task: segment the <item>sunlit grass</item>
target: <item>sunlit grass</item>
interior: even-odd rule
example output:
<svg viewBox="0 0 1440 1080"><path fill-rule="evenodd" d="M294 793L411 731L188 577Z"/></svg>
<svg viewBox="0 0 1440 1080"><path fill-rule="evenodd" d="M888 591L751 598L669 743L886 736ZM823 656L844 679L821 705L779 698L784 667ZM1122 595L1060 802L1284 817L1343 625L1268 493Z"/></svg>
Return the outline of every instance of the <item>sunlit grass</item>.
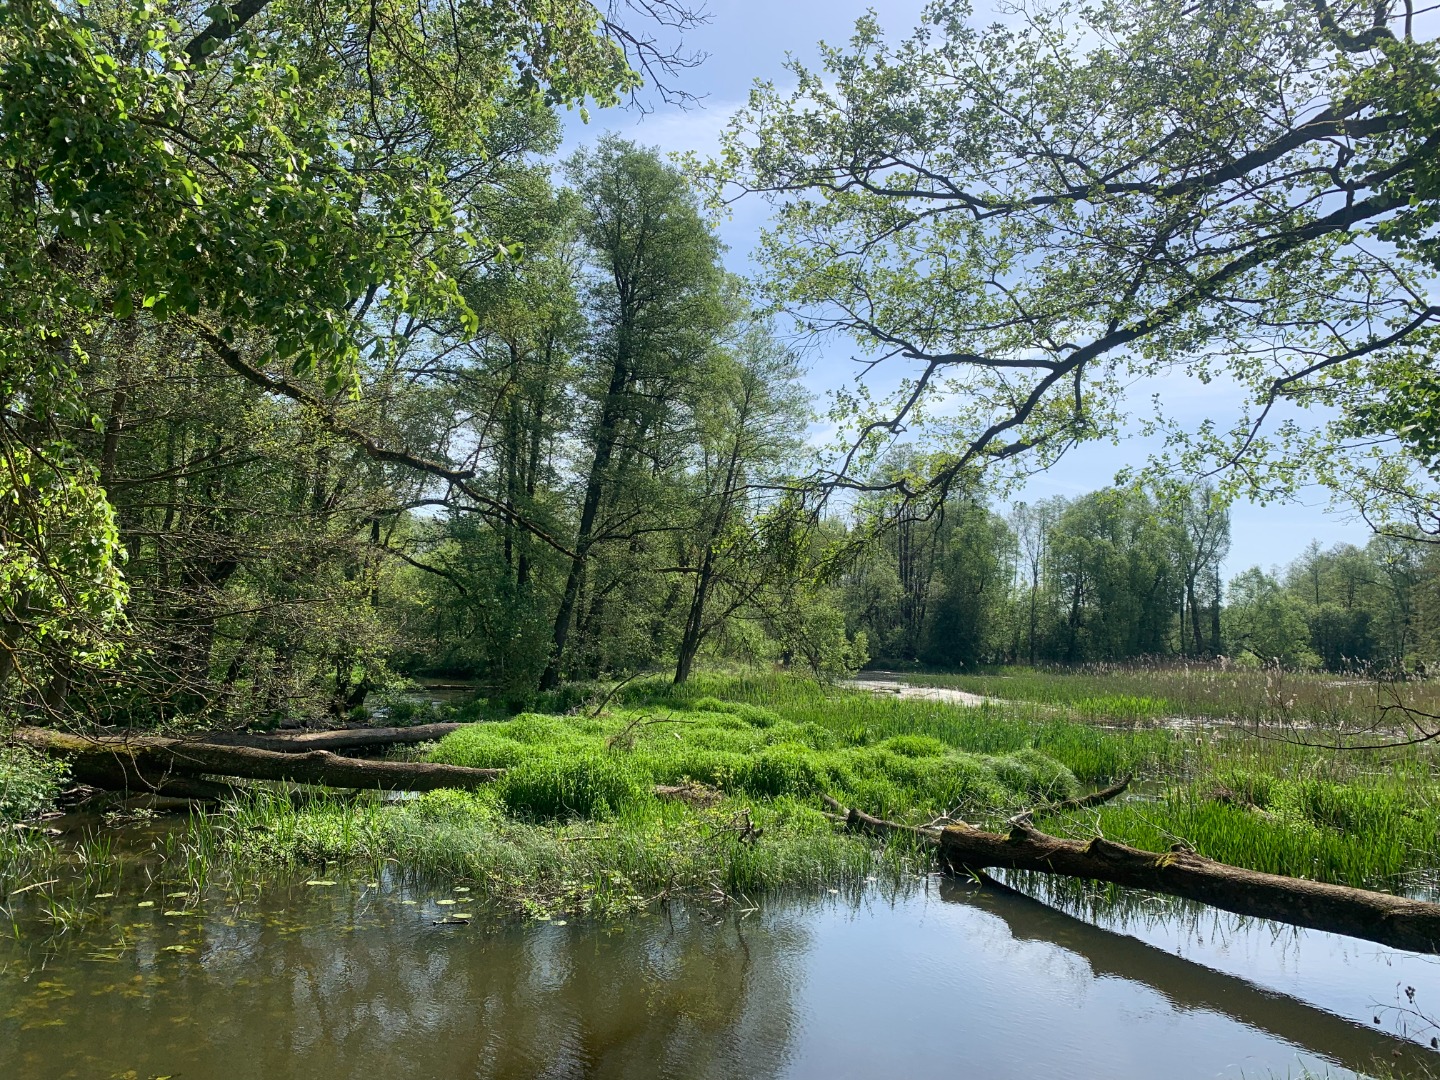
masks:
<svg viewBox="0 0 1440 1080"><path fill-rule="evenodd" d="M1137 797L1065 816L1040 816L1040 827L1069 836L1104 836L1159 852L1181 841L1216 859L1269 872L1402 891L1428 888L1440 863L1440 787L1428 747L1338 752L1214 723L1174 721L1171 697L1079 686L1064 703L991 703L979 707L838 688L782 674L703 674L679 689L658 678L628 684L602 705L603 687L569 693L567 715L528 714L474 724L417 753L431 760L507 770L502 780L475 793L435 792L412 800L258 785L242 800L156 837L151 854L159 877L196 895L213 885L345 863L371 864L472 882L476 895L509 910L609 913L673 896L739 899L789 889L849 888L869 877L896 880L931 868L929 853L915 844L847 834L826 816L822 795L901 822L920 823L945 815L1001 830L1009 816L1133 773ZM0 844L0 869L14 880L36 880L45 867L72 873L44 840L19 833ZM688 785L689 802L660 796L655 787ZM1051 693L1066 684L1044 675Z"/></svg>

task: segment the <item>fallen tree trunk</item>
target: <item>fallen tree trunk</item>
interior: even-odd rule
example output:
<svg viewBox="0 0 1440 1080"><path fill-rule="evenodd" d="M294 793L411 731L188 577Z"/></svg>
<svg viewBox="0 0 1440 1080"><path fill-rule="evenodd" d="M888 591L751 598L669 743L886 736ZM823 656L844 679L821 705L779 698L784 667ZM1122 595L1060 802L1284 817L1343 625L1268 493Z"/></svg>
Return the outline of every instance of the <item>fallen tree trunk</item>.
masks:
<svg viewBox="0 0 1440 1080"><path fill-rule="evenodd" d="M352 788L423 791L445 788L473 789L496 780L505 770L467 768L453 765L346 758L318 748L290 754L248 746L232 746L160 737L86 737L27 727L14 733L14 738L46 754L67 760L77 780L110 788L120 782L127 790L158 791L173 777L192 777L204 774L316 784Z"/></svg>
<svg viewBox="0 0 1440 1080"><path fill-rule="evenodd" d="M1159 854L1134 848L1097 837L1085 842L1061 839L1017 823L1007 837L961 825L943 827L938 840L942 861L950 871L981 871L993 868L1032 871L1109 882L1197 901L1244 916L1258 917L1362 939L1401 949L1430 954L1440 953L1440 905L1388 894L1247 870L1209 859L1183 848Z"/></svg>
<svg viewBox="0 0 1440 1080"><path fill-rule="evenodd" d="M1145 851L1097 837L1088 841L1068 840L1040 832L1021 820L1013 822L1009 835L986 832L962 823L931 829L890 822L841 805L827 795L823 800L838 812L829 816L849 828L875 835L905 834L937 847L943 869L951 873L984 876L985 869L1003 868L1108 882L1204 903L1230 912L1348 936L1415 952L1440 955L1440 905L1378 892L1253 871L1206 858L1179 845L1164 854Z"/></svg>
<svg viewBox="0 0 1440 1080"><path fill-rule="evenodd" d="M218 732L205 735L200 741L217 746L240 746L268 750L279 753L302 753L317 749L326 750L369 748L434 741L466 725L453 722L438 722L404 727L348 728L289 735L276 735L239 732Z"/></svg>
<svg viewBox="0 0 1440 1080"><path fill-rule="evenodd" d="M1087 808L1103 804L1117 797L1126 791L1132 779L1131 774L1126 774L1116 783L1085 795L1033 808L1023 816L1032 816L1051 815L1076 809Z"/></svg>

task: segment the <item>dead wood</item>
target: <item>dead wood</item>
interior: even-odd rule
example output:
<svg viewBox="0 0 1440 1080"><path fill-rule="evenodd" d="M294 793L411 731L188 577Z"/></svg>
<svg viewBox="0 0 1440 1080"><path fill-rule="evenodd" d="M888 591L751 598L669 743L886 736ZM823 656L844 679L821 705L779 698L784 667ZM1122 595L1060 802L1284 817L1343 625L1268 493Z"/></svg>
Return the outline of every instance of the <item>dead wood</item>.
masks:
<svg viewBox="0 0 1440 1080"><path fill-rule="evenodd" d="M425 791L443 788L473 789L496 780L505 770L467 768L453 765L346 758L322 749L285 753L249 746L225 745L160 737L88 737L26 727L14 733L14 738L42 752L69 761L73 775L82 782L126 790L179 794L163 787L175 778L207 775L285 781L349 788Z"/></svg>
<svg viewBox="0 0 1440 1080"><path fill-rule="evenodd" d="M716 805L724 799L724 793L717 788L694 780L678 785L654 785L653 792L658 798L683 802L695 808L706 808Z"/></svg>
<svg viewBox="0 0 1440 1080"><path fill-rule="evenodd" d="M849 828L878 836L887 836L899 833L916 836L926 843L938 843L940 833L935 829L906 825L885 820L867 814L857 808L845 808L835 799L827 794L822 794L821 799L835 812L827 816L844 824Z"/></svg>
<svg viewBox="0 0 1440 1080"><path fill-rule="evenodd" d="M938 846L942 868L951 873L982 876L984 870L996 868L1037 872L1113 883L1196 901L1234 913L1357 938L1416 952L1440 955L1440 905L1389 894L1252 871L1209 859L1179 845L1164 854L1145 851L1097 837L1088 841L1068 840L1043 833L1020 821L1012 825L1009 835L991 833L960 823L935 831L885 821L852 808L847 810L829 796L822 796L848 827L875 835L912 834Z"/></svg>
<svg viewBox="0 0 1440 1080"><path fill-rule="evenodd" d="M438 740L467 724L451 722L438 722L411 726L347 728L290 735L275 735L240 732L217 732L204 735L197 740L216 746L243 746L283 753L302 753L312 750L332 750L411 744Z"/></svg>
<svg viewBox="0 0 1440 1080"><path fill-rule="evenodd" d="M1114 784L1089 794L1035 807L1016 815L1010 819L1010 823L1028 822L1035 817L1047 816L1103 804L1116 798L1127 789L1132 779L1131 775L1127 774Z"/></svg>
<svg viewBox="0 0 1440 1080"><path fill-rule="evenodd" d="M1196 901L1244 916L1257 917L1376 942L1391 947L1432 954L1440 953L1440 905L1383 893L1252 871L1211 860L1183 848L1159 854L1098 838L1087 841L1065 840L1017 823L1007 837L956 824L942 829L939 841L942 862L950 871L981 871L992 868L1032 871L1114 883Z"/></svg>

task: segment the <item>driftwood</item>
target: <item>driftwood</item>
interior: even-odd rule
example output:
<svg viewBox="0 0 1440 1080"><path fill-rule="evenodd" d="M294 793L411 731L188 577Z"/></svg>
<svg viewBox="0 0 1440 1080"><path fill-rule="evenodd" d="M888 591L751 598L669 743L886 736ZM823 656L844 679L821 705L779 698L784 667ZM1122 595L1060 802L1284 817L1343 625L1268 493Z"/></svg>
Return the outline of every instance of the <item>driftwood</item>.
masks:
<svg viewBox="0 0 1440 1080"><path fill-rule="evenodd" d="M1127 790L1132 778L1128 773L1114 784L1088 794L1037 807L1025 813L1021 817L1030 817L1048 815L1100 805L1112 800Z"/></svg>
<svg viewBox="0 0 1440 1080"><path fill-rule="evenodd" d="M238 732L218 732L205 735L198 740L216 746L243 746L283 753L303 753L307 751L369 748L434 741L466 725L452 722L438 722L402 727L349 728L288 735L275 735Z"/></svg>
<svg viewBox="0 0 1440 1080"><path fill-rule="evenodd" d="M250 746L225 745L160 737L86 737L27 727L14 733L14 738L46 754L68 760L75 779L98 786L174 794L179 791L166 791L166 785L177 779L211 775L298 782L350 788L425 791L443 788L473 789L498 779L504 770L467 768L453 765L346 758L318 748L289 754Z"/></svg>
<svg viewBox="0 0 1440 1080"><path fill-rule="evenodd" d="M849 827L875 835L908 834L938 848L942 868L951 873L983 876L984 870L996 868L1037 872L1107 882L1196 901L1234 913L1349 936L1415 952L1440 955L1440 905L1389 894L1252 871L1203 857L1181 845L1159 854L1098 838L1087 841L1069 840L1042 833L1022 821L1013 821L1008 836L984 831L959 822L936 830L881 820L850 807L847 811L827 795L824 801L842 813L829 815Z"/></svg>

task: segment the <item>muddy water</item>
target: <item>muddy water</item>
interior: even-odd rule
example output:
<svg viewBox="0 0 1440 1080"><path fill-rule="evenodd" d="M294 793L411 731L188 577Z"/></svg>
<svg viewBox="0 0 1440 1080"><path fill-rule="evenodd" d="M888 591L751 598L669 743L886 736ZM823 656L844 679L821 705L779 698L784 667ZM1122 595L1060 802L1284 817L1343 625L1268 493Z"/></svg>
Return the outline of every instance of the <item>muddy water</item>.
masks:
<svg viewBox="0 0 1440 1080"><path fill-rule="evenodd" d="M1440 1006L1440 967L1434 961L1322 935L1144 906L1110 918L1114 929L1072 917L1022 896L933 879L896 897L878 893L775 902L751 913L683 906L618 923L439 922L467 909L464 893L336 878L336 885L274 887L245 902L172 898L118 894L102 917L44 944L39 923L22 917L20 938L0 942L0 1076L12 1080L173 1076L180 1080L361 1077L466 1078L950 1077L1179 1078L1294 1076L1386 1063L1401 1076L1420 1076L1440 1062L1419 1022L1396 1009L1413 985L1418 1011Z"/></svg>

